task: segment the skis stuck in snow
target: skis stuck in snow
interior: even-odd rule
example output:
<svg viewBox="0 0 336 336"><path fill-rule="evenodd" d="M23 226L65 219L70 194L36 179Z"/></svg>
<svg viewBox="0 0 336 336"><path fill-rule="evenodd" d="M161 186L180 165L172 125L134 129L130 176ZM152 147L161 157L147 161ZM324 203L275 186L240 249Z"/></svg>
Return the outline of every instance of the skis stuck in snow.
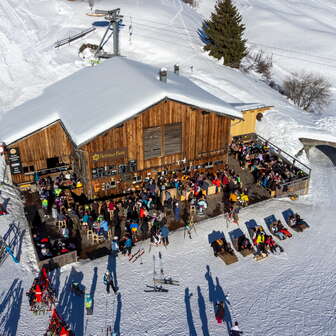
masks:
<svg viewBox="0 0 336 336"><path fill-rule="evenodd" d="M159 251L160 273L160 278L157 277L156 267L155 260L155 255L153 255L153 286L146 285L146 287L151 289L146 289L143 291L148 292L168 292L168 289L162 287L162 285L169 285L178 286L180 285L179 281L170 277L165 276L163 266L162 254Z"/></svg>

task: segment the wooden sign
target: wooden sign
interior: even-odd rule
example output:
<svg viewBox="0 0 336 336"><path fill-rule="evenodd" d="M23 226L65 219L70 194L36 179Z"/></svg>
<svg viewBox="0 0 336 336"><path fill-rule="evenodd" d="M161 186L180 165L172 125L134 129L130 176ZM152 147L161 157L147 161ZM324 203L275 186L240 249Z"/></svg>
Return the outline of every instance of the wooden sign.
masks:
<svg viewBox="0 0 336 336"><path fill-rule="evenodd" d="M112 161L118 158L123 157L127 155L127 148L120 148L122 149L104 151L102 152L93 153L92 156L92 160L95 162L103 160L108 161Z"/></svg>
<svg viewBox="0 0 336 336"><path fill-rule="evenodd" d="M22 174L22 168L21 164L20 153L18 148L11 148L10 150L9 148L8 158L10 169L12 174Z"/></svg>

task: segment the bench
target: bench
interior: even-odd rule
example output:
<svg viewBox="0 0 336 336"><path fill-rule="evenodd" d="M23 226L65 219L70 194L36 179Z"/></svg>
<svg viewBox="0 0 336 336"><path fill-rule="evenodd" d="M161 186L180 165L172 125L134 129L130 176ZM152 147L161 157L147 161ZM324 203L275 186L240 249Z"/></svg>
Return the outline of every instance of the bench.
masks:
<svg viewBox="0 0 336 336"><path fill-rule="evenodd" d="M249 255L253 253L254 252L253 248L251 249L240 249L239 251L239 244L238 246L239 239L243 238L244 236L246 239L245 235L241 229L238 228L228 233L232 242L232 244L235 250L240 253L244 257Z"/></svg>
<svg viewBox="0 0 336 336"><path fill-rule="evenodd" d="M294 230L294 231L298 232L302 232L306 229L310 227L309 226L305 221L301 220L298 224L292 225L290 225L290 223L289 218L294 215L294 212L290 208L282 212L282 214L288 226Z"/></svg>

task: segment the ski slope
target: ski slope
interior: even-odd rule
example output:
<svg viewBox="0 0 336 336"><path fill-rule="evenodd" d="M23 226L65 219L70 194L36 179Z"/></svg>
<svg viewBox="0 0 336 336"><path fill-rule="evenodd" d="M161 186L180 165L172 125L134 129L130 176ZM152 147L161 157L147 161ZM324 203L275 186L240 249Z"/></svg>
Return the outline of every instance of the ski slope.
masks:
<svg viewBox="0 0 336 336"><path fill-rule="evenodd" d="M333 195L336 191L336 169L325 156L317 150L312 150L310 160L312 170L311 193L295 202L287 200L273 200L244 209L241 214L240 228L246 233L245 221L253 218L262 225L264 216L274 214L282 220L281 212L289 207L300 212L312 227L302 234L294 233L294 238L283 242L286 255L273 256L258 264L248 257L229 267L212 255L207 236L214 230L223 230L226 235L234 226L227 228L220 217L199 224L192 240L184 239L183 230L172 233L168 249L158 248L149 253L147 244L142 263L130 264L126 258L119 257L114 267L112 260L105 258L68 266L53 274L53 284L59 294L59 310L74 329L77 335L102 335L101 329L110 324L124 336L142 336L227 335L226 324L218 325L214 318L213 300L227 297L231 320L238 320L246 336L304 336L308 335L333 336L336 330L335 313L335 235ZM243 74L236 70L226 68L202 52L202 44L197 33L202 21L212 10L214 1L201 0L198 12L176 0L96 0L96 7L100 9L120 8L126 25L121 31L121 53L126 57L159 67L180 64L182 74L213 94L232 104L255 103L275 105L258 126L258 132L292 154L296 154L302 146L298 140L300 136L333 139L336 135L335 101L323 115L310 115L295 108L287 100L258 80L254 74ZM46 0L1 0L0 5L0 126L3 113L28 100L41 94L45 87L89 65L78 57L78 50L83 42L98 43L104 32L103 27L68 46L55 49L52 43L89 27L98 19L85 15L90 10L86 1ZM295 0L278 1L235 0L247 24L247 36L251 45L273 54L275 79L281 81L290 71L304 69L320 72L330 79L335 94L335 22L336 6L333 1ZM0 292L0 334L5 336L14 335L43 335L48 325L48 316L32 316L25 293L30 288L36 267L21 202L15 189L6 181L0 187L0 200L9 199L9 215L0 217L0 234L5 235L13 223L19 228L21 233L14 252L19 255L21 262L17 266L8 258L1 267ZM171 288L167 294L143 293L144 286L153 278L153 253L160 268L157 256L162 251L164 272L179 279L182 286ZM68 288L70 280L82 280L88 290L94 292L94 315L87 320L82 304L70 295ZM120 292L120 298L106 297L101 277L108 264L116 270ZM300 159L309 162L304 154ZM119 80L111 74L111 80Z"/></svg>
<svg viewBox="0 0 336 336"><path fill-rule="evenodd" d="M246 25L246 32L249 48L253 50L263 50L265 54L273 56L273 77L279 84L292 72L311 72L323 75L332 85L332 102L321 115L314 116L312 122L316 126L335 135L336 131L336 118L335 114L336 94L336 58L335 54L336 48L334 43L336 36L336 2L332 0L317 1L313 0L288 0L284 1L276 0L272 1L254 0L235 0L234 2L238 7ZM213 9L215 0L200 2L199 12L208 17ZM276 111L280 118L286 118L284 111ZM263 129L265 135L276 137L276 132L270 133ZM273 116L268 115L267 120Z"/></svg>

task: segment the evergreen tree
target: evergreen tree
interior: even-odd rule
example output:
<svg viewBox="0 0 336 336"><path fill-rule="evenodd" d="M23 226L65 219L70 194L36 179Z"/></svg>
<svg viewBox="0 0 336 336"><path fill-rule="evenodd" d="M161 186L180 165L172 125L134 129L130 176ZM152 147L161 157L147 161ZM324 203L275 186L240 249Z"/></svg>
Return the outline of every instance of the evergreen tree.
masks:
<svg viewBox="0 0 336 336"><path fill-rule="evenodd" d="M205 34L205 42L204 51L210 51L210 55L218 59L224 58L224 64L235 68L239 68L241 59L247 55L246 40L242 38L245 29L245 25L241 23L242 18L236 7L232 4L231 0L219 0L215 6L215 13L212 13L210 19L203 22L203 30Z"/></svg>

